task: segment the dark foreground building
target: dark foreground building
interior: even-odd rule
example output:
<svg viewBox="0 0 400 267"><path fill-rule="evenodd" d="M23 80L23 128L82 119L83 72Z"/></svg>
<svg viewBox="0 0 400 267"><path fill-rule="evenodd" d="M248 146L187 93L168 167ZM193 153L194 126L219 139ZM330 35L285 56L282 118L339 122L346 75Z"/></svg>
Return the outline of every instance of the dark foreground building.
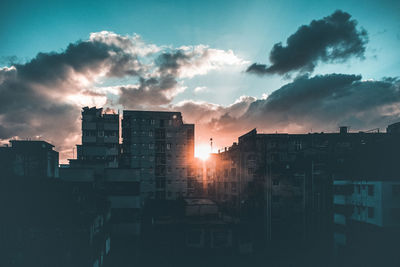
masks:
<svg viewBox="0 0 400 267"><path fill-rule="evenodd" d="M20 177L43 178L45 177L50 178L58 178L59 153L55 151L53 145L44 141L11 140L9 145L0 147L0 169L3 175L15 175Z"/></svg>
<svg viewBox="0 0 400 267"><path fill-rule="evenodd" d="M335 212L334 185L338 180L349 180L364 179L367 172L364 166L369 165L369 174L374 173L373 181L381 181L386 179L384 175L387 169L398 174L400 170L394 164L388 165L383 163L393 160L400 147L397 133L394 126L389 128L391 133L382 133L378 131L358 132L349 132L347 128L342 126L339 133L279 134L259 134L255 129L240 137L238 142L220 152L214 187L216 191L214 199L229 213L238 216L243 220L248 220L253 226L254 231L253 235L259 248L266 247L273 255L284 251L293 255L302 251L303 258L315 259L314 264L333 260L334 242L334 216ZM371 155L375 155L373 159L360 160ZM399 182L399 176L392 177ZM392 205L397 202L393 198ZM381 147L386 143L386 148Z"/></svg>
<svg viewBox="0 0 400 267"><path fill-rule="evenodd" d="M58 161L58 153L52 150L52 145L42 141L25 141L21 142L12 141L13 146L2 149L2 156L9 156L5 158L11 166L24 166L20 168L14 168L10 169L3 165L0 170L2 174L0 181L0 208L1 212L0 235L1 266L75 266L90 267L103 265L110 250L110 206L108 200L99 195L91 187L79 188L55 178L53 170L50 166Z"/></svg>

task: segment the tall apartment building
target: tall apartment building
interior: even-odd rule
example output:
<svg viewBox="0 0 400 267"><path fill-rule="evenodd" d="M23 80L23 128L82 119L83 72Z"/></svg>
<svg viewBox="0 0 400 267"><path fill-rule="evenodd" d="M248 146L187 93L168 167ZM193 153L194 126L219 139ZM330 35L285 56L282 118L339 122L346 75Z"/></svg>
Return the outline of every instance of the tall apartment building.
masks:
<svg viewBox="0 0 400 267"><path fill-rule="evenodd" d="M116 168L118 167L120 146L119 148L119 114L105 114L102 108L91 107L93 108L84 107L82 111L82 144L77 146L77 160L70 160L71 167L91 166L95 167Z"/></svg>
<svg viewBox="0 0 400 267"><path fill-rule="evenodd" d="M187 192L188 180L193 178L194 174L192 167L194 156L194 124L184 124L180 112L131 111L130 111L124 111L122 123L122 162L123 166L135 169L136 174L140 177L141 185L141 193L143 198L174 199L181 197L186 196Z"/></svg>

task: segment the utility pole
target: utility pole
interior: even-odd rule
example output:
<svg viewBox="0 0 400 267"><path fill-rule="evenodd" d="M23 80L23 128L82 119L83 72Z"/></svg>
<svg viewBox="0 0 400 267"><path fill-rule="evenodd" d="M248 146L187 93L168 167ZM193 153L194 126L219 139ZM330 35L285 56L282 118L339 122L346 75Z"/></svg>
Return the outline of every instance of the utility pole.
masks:
<svg viewBox="0 0 400 267"><path fill-rule="evenodd" d="M211 151L210 151L212 154L213 150L213 139L211 136L210 141L210 145Z"/></svg>

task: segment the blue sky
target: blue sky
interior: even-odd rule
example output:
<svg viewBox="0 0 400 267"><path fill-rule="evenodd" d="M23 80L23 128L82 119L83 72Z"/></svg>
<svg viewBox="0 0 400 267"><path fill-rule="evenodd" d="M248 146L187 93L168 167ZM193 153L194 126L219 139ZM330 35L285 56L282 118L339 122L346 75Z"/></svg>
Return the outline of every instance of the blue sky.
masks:
<svg viewBox="0 0 400 267"><path fill-rule="evenodd" d="M90 33L105 30L124 35L138 33L145 41L159 45L170 45L174 46L203 44L218 49L232 49L235 54L248 61L268 63L268 54L274 43L285 42L286 38L296 31L299 26L328 15L338 8L349 13L358 21L359 25L368 31L370 40L367 46L366 59L362 61L356 59L344 64L329 64L318 66L314 73L330 73L337 72L362 74L364 79L379 79L385 76L397 76L400 68L400 1L395 1L2 1L0 8L0 57L4 57L16 56L21 60L31 59L39 52L61 51L70 43L81 39L86 40ZM269 93L287 83L287 79L275 76L262 77L250 76L236 71L223 74L224 79L220 79L221 75L213 74L197 77L185 83L188 88L184 94L178 96L174 101L188 99L205 100L226 105L231 103L241 95L251 95L259 98L264 93ZM209 87L209 91L194 95L193 89L199 86Z"/></svg>

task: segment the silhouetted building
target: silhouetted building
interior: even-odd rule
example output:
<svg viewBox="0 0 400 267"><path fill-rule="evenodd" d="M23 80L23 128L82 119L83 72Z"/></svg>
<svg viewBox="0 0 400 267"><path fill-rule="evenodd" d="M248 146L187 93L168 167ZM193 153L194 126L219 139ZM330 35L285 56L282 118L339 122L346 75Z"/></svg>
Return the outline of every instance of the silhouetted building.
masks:
<svg viewBox="0 0 400 267"><path fill-rule="evenodd" d="M216 194L215 186L215 182L217 167L220 163L218 154L210 154L208 158L204 160L203 159L195 158L194 161L193 170L194 176L188 180L188 197L204 197L214 199Z"/></svg>
<svg viewBox="0 0 400 267"><path fill-rule="evenodd" d="M202 198L184 198L177 200L150 200L146 202L143 215L144 223L143 235L142 239L143 251L147 255L160 255L160 258L152 258L147 260L157 266L166 261L173 264L182 265L189 264L205 258L214 259L223 255L227 256L239 251L240 243L238 232L238 222L230 217L221 214L216 203L208 199Z"/></svg>
<svg viewBox="0 0 400 267"><path fill-rule="evenodd" d="M82 113L82 144L77 146L77 159L70 160L71 167L85 167L116 168L118 167L120 146L119 145L119 114L108 114L104 113L102 108L91 107L93 108L84 107Z"/></svg>
<svg viewBox="0 0 400 267"><path fill-rule="evenodd" d="M259 233L260 245L270 243L285 247L289 244L294 247L305 243L322 248L332 246L332 220L333 216L332 189L334 177L352 174L357 163L352 161L355 156L351 153L363 145L385 138L388 134L373 132L366 133L362 132L355 133L349 132L347 127L342 127L338 133L286 134L258 134L255 129L240 137L238 143L220 153L216 182L217 194L216 200L224 206L228 211L252 222Z"/></svg>
<svg viewBox="0 0 400 267"><path fill-rule="evenodd" d="M60 168L60 178L67 183L82 189L89 188L94 188L98 194L100 194L107 198L111 206L111 229L113 238L125 237L128 238L140 235L140 216L141 210L140 187L140 182L133 169L112 168L107 168L100 170L93 168L69 168Z"/></svg>
<svg viewBox="0 0 400 267"><path fill-rule="evenodd" d="M2 253L1 266L80 266L85 267L102 266L105 259L110 249L109 205L105 199L97 196L93 191L82 191L67 185L59 180L43 180L35 182L24 180L13 179L8 182L6 188L3 183L0 190L2 197L1 209L2 213L2 219L0 235L1 242L0 247Z"/></svg>
<svg viewBox="0 0 400 267"><path fill-rule="evenodd" d="M394 123L388 126L387 129L387 133L392 134L397 133L395 134L399 134L400 132L400 122L396 122L398 123Z"/></svg>
<svg viewBox="0 0 400 267"><path fill-rule="evenodd" d="M122 132L123 141L122 148L122 156L123 166L134 169L141 182L141 193L144 199L150 198L167 199L175 199L179 197L186 196L188 180L194 176L192 168L194 156L194 124L183 124L181 113L176 112L134 111L127 111L123 111Z"/></svg>
<svg viewBox="0 0 400 267"><path fill-rule="evenodd" d="M58 176L58 152L53 150L53 145L43 141L23 141L11 140L11 147L4 147L0 149L2 163L0 167L1 176L0 183L0 208L2 215L0 227L0 236L1 266L102 266L105 258L110 249L110 231L109 227L110 213L110 207L108 201L96 193L93 187L77 188L59 179L52 179Z"/></svg>
<svg viewBox="0 0 400 267"><path fill-rule="evenodd" d="M12 140L10 142L11 146L6 146L0 147L0 168L2 172L2 176L13 175L27 177L54 178L58 178L58 170L59 156L57 151L53 150L54 146L51 144L44 141Z"/></svg>
<svg viewBox="0 0 400 267"><path fill-rule="evenodd" d="M400 136L394 132L389 132L385 137L374 142L364 143L352 151L350 164L352 171L335 176L333 183L334 194L333 198L334 208L334 249L338 264L353 266L399 266L400 260L396 244L400 238L400 168L397 157L400 146Z"/></svg>

